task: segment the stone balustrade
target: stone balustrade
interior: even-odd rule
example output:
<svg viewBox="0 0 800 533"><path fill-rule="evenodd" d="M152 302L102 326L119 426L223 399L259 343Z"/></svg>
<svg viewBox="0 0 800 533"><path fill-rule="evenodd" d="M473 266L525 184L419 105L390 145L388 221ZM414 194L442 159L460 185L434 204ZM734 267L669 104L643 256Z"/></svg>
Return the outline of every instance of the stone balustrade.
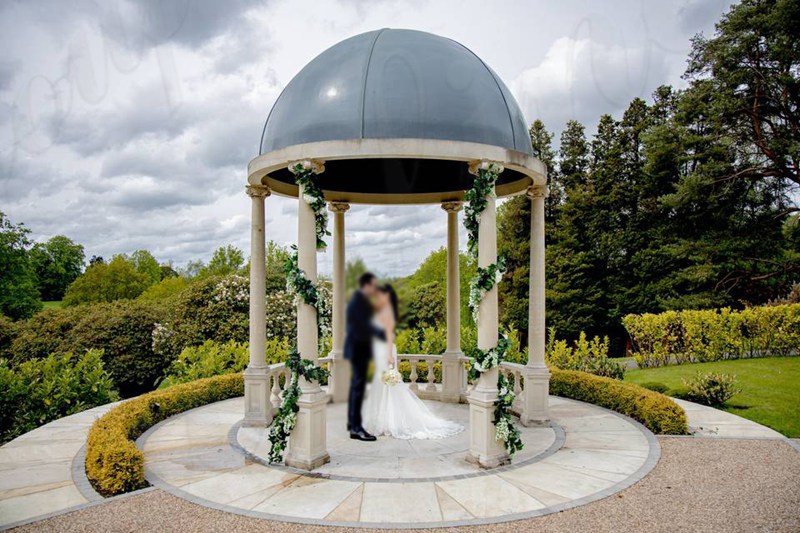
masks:
<svg viewBox="0 0 800 533"><path fill-rule="evenodd" d="M442 355L416 354L398 354L398 366L405 361L410 365L410 387L421 399L440 400L441 392L441 384L437 383L436 376L437 363L441 363ZM267 366L266 370L268 383L270 388L269 403L273 414L279 408L281 401L281 395L287 385L290 373L283 362ZM503 361L500 366L500 372L507 378L515 393L516 397L511 409L514 414L519 415L523 407L524 381L525 365ZM469 361L469 357L463 356L459 358L463 368L461 397L465 399L469 388L473 385L468 383L466 366ZM329 368L332 357L320 357L318 361L321 366ZM424 362L424 366L419 365Z"/></svg>

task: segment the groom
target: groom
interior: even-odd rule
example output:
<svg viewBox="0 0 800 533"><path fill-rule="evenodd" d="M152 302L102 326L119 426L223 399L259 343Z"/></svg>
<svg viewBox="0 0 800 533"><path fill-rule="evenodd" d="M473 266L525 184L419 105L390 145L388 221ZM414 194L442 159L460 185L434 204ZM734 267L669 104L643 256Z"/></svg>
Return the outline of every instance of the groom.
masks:
<svg viewBox="0 0 800 533"><path fill-rule="evenodd" d="M348 428L351 439L366 441L375 441L376 437L370 434L363 428L361 413L366 384L368 365L373 356L373 337L378 337L385 340L385 332L372 324L373 309L370 300L377 292L377 277L373 274L368 272L361 275L359 279L359 289L355 292L347 306L346 319L346 334L344 348L344 358L350 361L352 366L352 374L349 393L348 408Z"/></svg>

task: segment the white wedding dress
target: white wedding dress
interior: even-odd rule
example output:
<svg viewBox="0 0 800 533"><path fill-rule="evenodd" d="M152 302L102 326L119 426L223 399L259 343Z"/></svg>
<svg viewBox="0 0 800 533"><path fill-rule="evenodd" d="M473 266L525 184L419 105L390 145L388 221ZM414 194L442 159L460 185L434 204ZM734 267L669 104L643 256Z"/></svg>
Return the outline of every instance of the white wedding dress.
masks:
<svg viewBox="0 0 800 533"><path fill-rule="evenodd" d="M438 439L452 436L465 429L460 424L437 417L409 388L409 384L402 382L393 386L383 384L381 374L388 369L387 344L376 338L373 343L374 373L364 406L364 426L367 431L377 436L384 435L402 439ZM397 361L396 345L392 347Z"/></svg>

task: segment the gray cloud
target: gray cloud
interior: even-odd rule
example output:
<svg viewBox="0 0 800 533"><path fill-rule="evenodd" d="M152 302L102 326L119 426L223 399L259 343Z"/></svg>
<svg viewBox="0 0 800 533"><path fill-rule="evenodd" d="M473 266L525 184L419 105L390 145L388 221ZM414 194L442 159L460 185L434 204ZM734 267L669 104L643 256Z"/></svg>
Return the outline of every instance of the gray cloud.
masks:
<svg viewBox="0 0 800 533"><path fill-rule="evenodd" d="M445 35L465 44L490 64L511 87L529 119L542 118L556 135L569 117L584 121L590 133L600 113L618 113L636 96L646 97L661 83L679 84L691 34L710 30L729 2L692 0L644 4L631 0L602 5L529 1L491 9L478 0L397 0L368 3L364 0L174 1L31 0L0 3L0 195L4 212L29 226L38 240L63 233L86 245L87 254L109 256L147 247L162 261L173 260L178 266L193 259L207 259L216 247L229 243L247 250L249 237L249 200L243 192L248 161L257 154L261 128L275 98L296 72L322 50L349 36L380 27L410 27ZM348 258L362 257L370 268L383 275L409 274L429 252L446 244L446 217L438 206L353 206L346 216ZM287 245L297 240L296 201L275 195L267 200L267 237ZM319 254L320 273L330 272L332 253Z"/></svg>

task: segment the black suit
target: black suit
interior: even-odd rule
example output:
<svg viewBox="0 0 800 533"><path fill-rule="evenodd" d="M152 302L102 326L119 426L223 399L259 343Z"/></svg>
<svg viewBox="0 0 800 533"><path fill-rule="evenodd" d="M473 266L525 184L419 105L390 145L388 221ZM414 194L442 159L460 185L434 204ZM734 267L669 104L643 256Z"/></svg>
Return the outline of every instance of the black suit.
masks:
<svg viewBox="0 0 800 533"><path fill-rule="evenodd" d="M375 327L372 323L373 311L369 299L359 290L354 293L348 304L346 314L346 334L344 346L344 358L351 361L352 373L348 404L348 427L354 430L362 429L361 412L366 384L368 365L373 356L372 350L373 337L385 338L385 332Z"/></svg>

